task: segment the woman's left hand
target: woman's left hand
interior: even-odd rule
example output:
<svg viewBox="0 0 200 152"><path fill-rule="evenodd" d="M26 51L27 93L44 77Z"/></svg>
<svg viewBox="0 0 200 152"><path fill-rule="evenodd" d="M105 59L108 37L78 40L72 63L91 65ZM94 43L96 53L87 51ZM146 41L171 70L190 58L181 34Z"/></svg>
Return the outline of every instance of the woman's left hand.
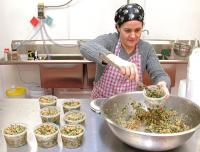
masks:
<svg viewBox="0 0 200 152"><path fill-rule="evenodd" d="M166 95L166 100L170 95L169 90L168 90L166 82L162 81L161 81L157 83L158 87L159 85L165 93Z"/></svg>

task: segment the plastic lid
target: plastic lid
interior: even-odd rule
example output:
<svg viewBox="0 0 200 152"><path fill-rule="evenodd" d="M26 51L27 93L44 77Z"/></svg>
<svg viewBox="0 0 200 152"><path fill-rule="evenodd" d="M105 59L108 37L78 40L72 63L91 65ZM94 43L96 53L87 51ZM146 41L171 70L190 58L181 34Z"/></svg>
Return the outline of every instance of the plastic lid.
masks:
<svg viewBox="0 0 200 152"><path fill-rule="evenodd" d="M16 86L14 87L8 88L5 93L7 93L5 94L9 97L18 96L24 95L26 92L26 88L20 86Z"/></svg>

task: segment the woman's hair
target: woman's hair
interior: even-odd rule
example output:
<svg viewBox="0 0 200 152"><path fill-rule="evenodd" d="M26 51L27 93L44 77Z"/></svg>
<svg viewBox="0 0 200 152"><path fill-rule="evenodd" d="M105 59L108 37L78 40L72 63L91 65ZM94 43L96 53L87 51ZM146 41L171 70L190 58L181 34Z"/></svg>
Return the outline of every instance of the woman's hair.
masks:
<svg viewBox="0 0 200 152"><path fill-rule="evenodd" d="M139 4L135 3L131 3L133 4L129 4L121 6L117 11L116 11L114 20L115 20L116 25L120 26L119 27L124 23L128 21L135 20L137 20L143 23L144 17L144 11L142 7Z"/></svg>

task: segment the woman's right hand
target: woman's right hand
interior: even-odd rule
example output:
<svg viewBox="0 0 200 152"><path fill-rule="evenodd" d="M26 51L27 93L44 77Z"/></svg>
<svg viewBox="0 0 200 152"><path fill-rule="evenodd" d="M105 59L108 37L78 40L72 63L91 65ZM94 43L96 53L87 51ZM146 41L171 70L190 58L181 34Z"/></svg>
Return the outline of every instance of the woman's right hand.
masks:
<svg viewBox="0 0 200 152"><path fill-rule="evenodd" d="M139 76L137 68L135 64L131 62L124 60L117 56L113 54L108 54L107 56L113 63L117 65L117 68L120 68L120 73L126 77L131 80L136 80L138 83L139 79Z"/></svg>

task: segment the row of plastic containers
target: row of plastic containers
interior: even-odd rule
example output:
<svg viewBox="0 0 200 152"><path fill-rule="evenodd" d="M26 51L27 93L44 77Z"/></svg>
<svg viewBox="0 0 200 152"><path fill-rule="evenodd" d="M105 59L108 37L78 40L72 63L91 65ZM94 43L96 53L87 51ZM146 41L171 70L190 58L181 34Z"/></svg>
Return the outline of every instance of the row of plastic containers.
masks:
<svg viewBox="0 0 200 152"><path fill-rule="evenodd" d="M26 87L22 86L16 86L14 85L10 87L11 88L6 89L5 93L6 97L11 98L37 98L41 96L45 95L45 90L39 86L37 85L27 85Z"/></svg>

